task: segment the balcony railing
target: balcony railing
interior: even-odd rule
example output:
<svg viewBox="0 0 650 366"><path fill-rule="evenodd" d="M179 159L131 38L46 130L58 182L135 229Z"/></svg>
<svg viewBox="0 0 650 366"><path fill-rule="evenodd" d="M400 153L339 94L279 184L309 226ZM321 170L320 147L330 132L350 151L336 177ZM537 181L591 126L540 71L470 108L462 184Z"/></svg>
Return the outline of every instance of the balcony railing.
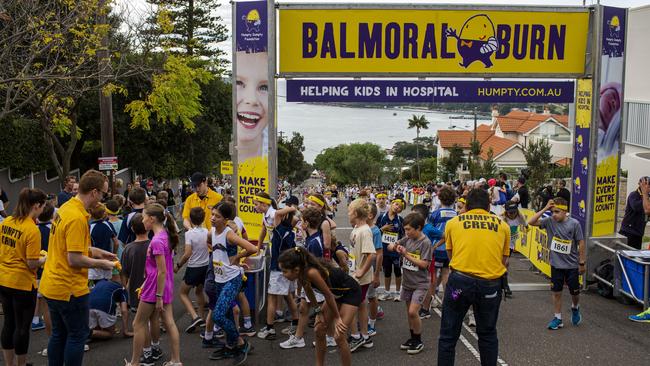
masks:
<svg viewBox="0 0 650 366"><path fill-rule="evenodd" d="M627 121L625 134L624 135L626 143L637 145L650 148L650 103L632 102L625 102L626 111L625 116Z"/></svg>

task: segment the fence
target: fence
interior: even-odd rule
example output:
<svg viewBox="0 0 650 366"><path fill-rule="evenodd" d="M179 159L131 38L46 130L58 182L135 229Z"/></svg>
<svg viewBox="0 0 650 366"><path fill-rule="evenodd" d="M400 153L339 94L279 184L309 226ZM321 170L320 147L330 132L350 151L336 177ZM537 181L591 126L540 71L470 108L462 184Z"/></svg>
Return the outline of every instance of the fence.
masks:
<svg viewBox="0 0 650 366"><path fill-rule="evenodd" d="M625 142L636 145L650 148L650 103L636 102L626 102L625 105L626 111L625 115L627 119L625 135Z"/></svg>

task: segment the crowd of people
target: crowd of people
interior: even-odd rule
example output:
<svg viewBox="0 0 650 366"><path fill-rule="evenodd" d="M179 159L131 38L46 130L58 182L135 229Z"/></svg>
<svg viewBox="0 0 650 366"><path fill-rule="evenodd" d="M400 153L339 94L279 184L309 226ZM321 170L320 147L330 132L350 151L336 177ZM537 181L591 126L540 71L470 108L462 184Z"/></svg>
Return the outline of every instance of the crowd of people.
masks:
<svg viewBox="0 0 650 366"><path fill-rule="evenodd" d="M512 188L504 174L494 179L423 186L347 187L340 193L336 186L305 187L299 200L288 186L275 198L259 191L252 200L261 218L261 233L253 239L237 212L229 187L217 192L203 173L192 174L188 185L193 192L183 199L180 226L168 207L170 195L165 188L158 191L136 183L122 195L109 196L106 175L90 170L79 179L68 179L59 197L51 197L37 189L22 189L15 211L0 224L0 273L0 296L4 313L2 348L6 365L27 365L30 331L45 328L49 336L48 348L40 352L51 365L81 365L88 340L113 338L118 327L124 337L133 337L132 354L126 365L153 365L164 356L159 335L166 331L169 347L167 366L182 366L179 331L172 315L172 303L176 294L190 318L186 333L199 331L201 347L212 350L208 359L244 364L251 349L251 337L274 342L280 333L287 337L278 343L281 349L306 348L305 334L313 327L316 365L324 365L327 347L338 347L341 365L350 365L353 352L374 348L373 338L381 333L377 321L385 316L379 301L405 302L404 327L390 331L404 331L406 340L398 347L410 355L425 351L422 335L434 307L441 308L442 318L437 345L439 365L452 365L463 321L477 328L482 365L495 365L498 357L497 319L502 296L512 296L508 283L509 259L518 237L533 225L547 231L552 283L552 317L546 328L556 330L564 327L561 303L565 283L571 296L571 322L575 327L581 323L579 275L585 271L585 243L580 224L568 215L570 201L560 192L548 199L537 213L527 219L519 210L531 204L525 178L520 176ZM266 314L256 314L245 293L249 285L245 269L258 254L269 258ZM348 239L337 235L335 214L345 208L352 230ZM275 324L290 318L290 325L277 332ZM174 275L183 272L180 288L175 288Z"/></svg>

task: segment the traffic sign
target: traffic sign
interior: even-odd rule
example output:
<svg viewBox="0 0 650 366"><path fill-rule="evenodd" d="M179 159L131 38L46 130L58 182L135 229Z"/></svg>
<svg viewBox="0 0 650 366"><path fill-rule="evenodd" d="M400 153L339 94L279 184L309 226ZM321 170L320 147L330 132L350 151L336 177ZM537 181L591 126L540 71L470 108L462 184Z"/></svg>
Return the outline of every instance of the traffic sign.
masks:
<svg viewBox="0 0 650 366"><path fill-rule="evenodd" d="M118 170L118 158L116 157L99 157L98 160L99 170L101 171L105 171Z"/></svg>
<svg viewBox="0 0 650 366"><path fill-rule="evenodd" d="M233 166L232 161L221 161L220 170L222 175L231 175L234 173L233 170Z"/></svg>

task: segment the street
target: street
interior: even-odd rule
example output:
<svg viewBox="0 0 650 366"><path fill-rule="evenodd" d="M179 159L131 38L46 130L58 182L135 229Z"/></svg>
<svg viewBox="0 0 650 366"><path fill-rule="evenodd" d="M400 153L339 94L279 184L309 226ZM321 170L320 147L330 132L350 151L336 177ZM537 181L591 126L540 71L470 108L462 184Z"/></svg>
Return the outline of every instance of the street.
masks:
<svg viewBox="0 0 650 366"><path fill-rule="evenodd" d="M640 307L623 305L615 300L602 298L593 289L582 296L583 323L577 327L571 326L569 318L569 297L566 291L564 313L565 327L557 331L546 330L546 326L552 315L550 291L515 291L513 298L502 302L498 327L500 343L499 347L500 365L610 365L614 364L637 365L648 365L647 351L650 347L648 332L650 325L628 321L626 316L641 311ZM377 322L376 326L378 333L374 338L374 349L360 348L353 356L353 365L431 365L436 363L437 336L440 324L440 309L436 310L432 318L423 321L423 341L426 349L419 354L410 357L398 347L409 336L404 303L388 301L380 303L386 314L384 319ZM294 365L314 365L313 330L308 328L306 335L307 347L301 349L283 350L278 344L288 338L278 332L290 323L276 325L279 337L274 341L268 341L253 337L249 339L254 347L247 364L253 366ZM188 366L209 364L228 365L229 361L208 361L211 350L202 349L198 333L188 334L182 332L190 321L176 296L174 313L181 336L181 360ZM123 365L123 358L131 358L131 340L117 335L114 340L90 343L90 351L85 354L84 365L101 366ZM478 352L477 337L472 328L465 326L457 347L457 365L480 365ZM516 287L516 283L544 283L545 279L531 271L529 263L523 257L515 255L511 263L510 272L511 283ZM37 353L48 345L45 331L32 332L28 361L36 365L47 365L46 359ZM338 237L346 243L351 231L344 205L340 206L336 217ZM328 364L339 365L339 356L333 348L329 350L327 360ZM167 337L163 334L161 345L164 352L168 351ZM180 272L176 277L176 291L183 276ZM168 358L167 352L159 364Z"/></svg>

